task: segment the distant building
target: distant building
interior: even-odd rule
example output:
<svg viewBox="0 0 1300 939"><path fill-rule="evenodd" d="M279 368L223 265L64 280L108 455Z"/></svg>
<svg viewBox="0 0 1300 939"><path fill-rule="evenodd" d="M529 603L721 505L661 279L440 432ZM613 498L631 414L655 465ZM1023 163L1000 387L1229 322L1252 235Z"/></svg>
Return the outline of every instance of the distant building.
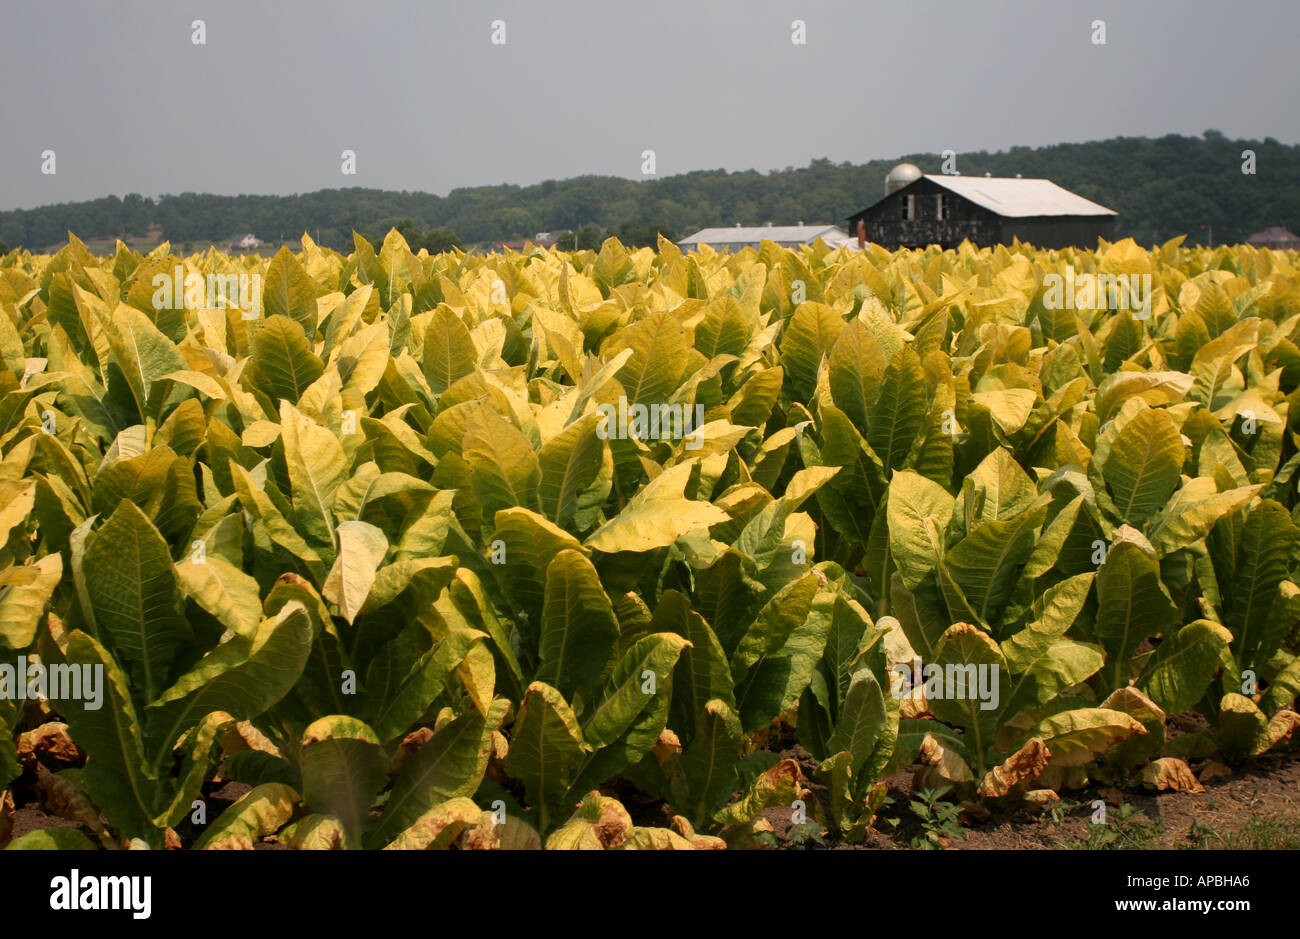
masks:
<svg viewBox="0 0 1300 939"><path fill-rule="evenodd" d="M240 235L236 235L231 241L229 247L229 251L234 252L239 251L252 250L258 248L262 245L262 241L251 233L245 233Z"/></svg>
<svg viewBox="0 0 1300 939"><path fill-rule="evenodd" d="M535 239L510 241L498 241L489 243L486 247L487 253L503 253L508 250L521 252L529 245L547 249L553 247L557 244L556 240L543 239L539 237Z"/></svg>
<svg viewBox="0 0 1300 939"><path fill-rule="evenodd" d="M1300 237L1281 226L1273 226L1250 236L1247 240L1253 247L1281 250L1300 250Z"/></svg>
<svg viewBox="0 0 1300 939"><path fill-rule="evenodd" d="M705 228L677 242L682 249L695 249L701 244L707 244L716 250L738 251L748 247L759 248L762 241L771 241L786 248L812 244L818 237L831 249L853 244L848 232L838 226L822 223L806 225L801 222L794 226L778 226L770 225L759 227Z"/></svg>
<svg viewBox="0 0 1300 939"><path fill-rule="evenodd" d="M1113 240L1117 213L1044 179L977 177L925 174L913 164L905 163L895 167L885 179L885 195L875 203L849 217L849 230L867 241L889 248L937 245L949 249L968 239L978 245L1011 244L1015 238L1042 248L1096 247L1098 238Z"/></svg>

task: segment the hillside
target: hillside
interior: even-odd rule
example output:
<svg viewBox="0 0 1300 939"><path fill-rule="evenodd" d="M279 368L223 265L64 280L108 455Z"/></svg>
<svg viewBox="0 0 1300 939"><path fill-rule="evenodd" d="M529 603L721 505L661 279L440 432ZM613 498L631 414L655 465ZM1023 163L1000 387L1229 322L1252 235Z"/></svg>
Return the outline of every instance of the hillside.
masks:
<svg viewBox="0 0 1300 939"><path fill-rule="evenodd" d="M526 186L504 185L457 189L445 196L358 188L334 189L289 196L221 196L193 193L148 198L132 195L0 213L0 242L37 249L61 243L69 229L88 239L132 235L144 239L152 226L177 245L227 241L236 232L252 232L270 243L308 231L326 245L347 249L352 229L372 234L404 218L423 228L447 227L467 244L532 237L536 232L591 227L621 232L632 241L652 240L655 227L679 237L704 226L825 221L843 224L846 216L880 197L883 175L899 160L910 160L931 173L941 169L938 154L912 154L858 165L817 159L808 166L770 172L703 170L642 182L613 177L587 176ZM1200 137L1129 138L958 155L958 169L965 175L1046 177L1119 211L1118 233L1148 244L1186 233L1192 243L1206 242L1212 224L1214 242L1238 241L1274 223L1300 231L1300 147L1273 140L1231 140L1213 130ZM1242 150L1256 153L1257 173L1242 174Z"/></svg>

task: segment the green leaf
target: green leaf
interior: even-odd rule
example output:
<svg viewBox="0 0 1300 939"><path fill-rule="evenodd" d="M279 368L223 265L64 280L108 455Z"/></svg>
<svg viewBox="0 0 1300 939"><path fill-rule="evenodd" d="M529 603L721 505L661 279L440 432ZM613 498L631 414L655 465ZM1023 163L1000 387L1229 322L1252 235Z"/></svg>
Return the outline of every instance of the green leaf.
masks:
<svg viewBox="0 0 1300 939"><path fill-rule="evenodd" d="M1193 706L1201 699L1219 668L1224 651L1233 636L1223 625L1207 620L1196 620L1164 638L1137 683L1138 688L1147 694L1153 702L1168 714L1178 714Z"/></svg>
<svg viewBox="0 0 1300 939"><path fill-rule="evenodd" d="M263 837L275 833L290 819L299 800L298 793L290 786L279 783L264 783L247 792L218 816L195 844L195 849L237 848L255 843Z"/></svg>
<svg viewBox="0 0 1300 939"><path fill-rule="evenodd" d="M319 576L324 576L325 570L320 555L307 543L248 471L232 461L230 467L232 481L242 507L265 531L269 538L295 556L301 559L314 571L319 570Z"/></svg>
<svg viewBox="0 0 1300 939"><path fill-rule="evenodd" d="M737 666L748 657L739 647L740 663L733 656L733 673L738 679L736 698L743 729L752 734L795 705L811 681L824 653L832 616L834 594L830 589L817 592L805 617L801 617L799 611L803 606L801 598L779 594L771 603L783 598L787 601L778 618L799 622L778 645L764 645L761 656L747 672ZM782 624L773 632L779 636L786 628ZM759 619L768 615L766 607Z"/></svg>
<svg viewBox="0 0 1300 939"><path fill-rule="evenodd" d="M589 547L608 553L624 551L643 552L670 545L684 534L730 520L730 516L723 510L709 503L687 499L684 494L695 461L678 463L663 472L633 496L621 512L589 537L585 543Z"/></svg>
<svg viewBox="0 0 1300 939"><path fill-rule="evenodd" d="M1167 412L1155 409L1141 410L1125 424L1113 442L1101 471L1122 521L1140 527L1161 509L1178 484L1185 455L1180 432Z"/></svg>
<svg viewBox="0 0 1300 939"><path fill-rule="evenodd" d="M344 520L337 525L338 554L322 588L322 597L337 605L341 614L352 625L364 606L376 579L376 574L388 548L388 540L380 529L366 522Z"/></svg>
<svg viewBox="0 0 1300 939"><path fill-rule="evenodd" d="M1084 766L1118 743L1147 732L1141 723L1127 713L1103 708L1084 708L1060 712L1052 715L1039 722L1026 732L1026 739L1037 737L1045 742L1051 753L1051 765L1061 767Z"/></svg>
<svg viewBox="0 0 1300 939"><path fill-rule="evenodd" d="M887 720L886 706L881 686L870 670L863 668L854 673L834 731L826 743L826 749L832 753L846 751L850 753L854 772L860 771L866 764L876 746Z"/></svg>
<svg viewBox="0 0 1300 939"><path fill-rule="evenodd" d="M90 701L67 702L59 707L69 725L71 734L89 757L81 777L92 798L125 836L162 840L152 820L160 807L161 789L157 776L146 767L141 728L126 676L106 649L92 637L80 631L74 631L68 636L65 657L67 664L97 670L102 667L102 700L98 708L89 708Z"/></svg>
<svg viewBox="0 0 1300 939"><path fill-rule="evenodd" d="M1030 557L1038 533L1046 516L1048 505L1044 503L1011 519L987 522L977 528L947 553L946 566L982 621L991 622L1005 605L1010 596L1020 569Z"/></svg>
<svg viewBox="0 0 1300 939"><path fill-rule="evenodd" d="M79 830L74 828L53 827L31 831L9 843L5 849L11 851L36 850L80 851L93 851L97 846Z"/></svg>
<svg viewBox="0 0 1300 939"><path fill-rule="evenodd" d="M596 501L588 493L601 472L605 446L595 432L601 415L592 413L569 425L562 432L545 443L537 455L541 476L537 491L543 515L563 528L570 527L579 511L590 508Z"/></svg>
<svg viewBox="0 0 1300 939"><path fill-rule="evenodd" d="M1221 753L1229 763L1236 763L1260 752L1267 747L1268 720L1251 699L1239 694L1232 693L1224 696L1220 704L1217 739Z"/></svg>
<svg viewBox="0 0 1300 939"><path fill-rule="evenodd" d="M669 777L672 788L674 809L690 820L695 827L702 827L720 810L737 787L738 777L736 768L740 753L742 734L739 720L731 707L722 699L707 701L700 713L697 733L679 756L673 759L669 768Z"/></svg>
<svg viewBox="0 0 1300 939"><path fill-rule="evenodd" d="M98 629L109 638L117 655L121 657L146 700L152 699L168 680L177 653L191 641L191 630L177 612L177 583L168 547L159 533L134 503L124 501L92 539L84 560L86 588Z"/></svg>
<svg viewBox="0 0 1300 939"><path fill-rule="evenodd" d="M1214 479L1197 476L1179 489L1165 507L1148 526L1147 531L1151 544L1160 556L1198 542L1205 537L1218 520L1246 505L1263 486L1259 485L1240 487L1218 493Z"/></svg>
<svg viewBox="0 0 1300 939"><path fill-rule="evenodd" d="M840 333L846 326L844 318L824 303L807 302L799 305L790 319L780 343L781 363L801 400L808 400L815 388L822 359L832 350Z"/></svg>
<svg viewBox="0 0 1300 939"><path fill-rule="evenodd" d="M177 736L213 711L225 711L240 721L256 717L286 695L303 671L312 648L313 630L305 607L297 601L289 601L273 616L263 620L252 637L235 636L212 651L148 706L147 712L152 765L161 769Z"/></svg>
<svg viewBox="0 0 1300 939"><path fill-rule="evenodd" d="M679 654L689 644L684 638L670 633L654 633L638 640L621 658L581 718L582 739L591 751L575 775L568 794L575 800L592 787L612 777L638 761L651 750L665 726L671 700L671 675Z"/></svg>
<svg viewBox="0 0 1300 939"><path fill-rule="evenodd" d="M538 829L544 833L549 829L551 820L564 812L563 797L584 754L581 730L570 706L559 691L539 680L529 685L513 728L504 769L523 783L529 802L538 811Z"/></svg>
<svg viewBox="0 0 1300 939"><path fill-rule="evenodd" d="M674 632L686 638L690 644L682 651L674 671L670 725L675 729L683 743L688 743L698 730L697 723L704 719L707 704L713 700L720 700L731 710L735 709L733 682L726 654L717 636L700 614L691 609L688 599L676 590L668 590L661 596L648 629L652 632Z"/></svg>
<svg viewBox="0 0 1300 939"><path fill-rule="evenodd" d="M318 812L335 816L342 825L348 846L359 847L362 827L369 815L371 804L386 782L385 757L374 732L366 724L352 717L336 715L321 718L309 725L301 740L302 800Z"/></svg>
<svg viewBox="0 0 1300 939"><path fill-rule="evenodd" d="M466 828L483 822L485 814L471 799L459 797L436 805L423 814L387 846L383 850L430 850L448 847Z"/></svg>
<svg viewBox="0 0 1300 939"><path fill-rule="evenodd" d="M51 554L29 565L11 567L0 573L0 647L21 650L30 646L35 637L39 621L62 577L63 567L61 554Z"/></svg>
<svg viewBox="0 0 1300 939"><path fill-rule="evenodd" d="M317 325L317 307L315 286L310 276L286 246L282 246L271 261L265 273L262 297L262 310L266 317L284 316L298 324L309 339L314 337Z"/></svg>
<svg viewBox="0 0 1300 939"><path fill-rule="evenodd" d="M1122 541L1109 550L1097 576L1098 611L1094 628L1096 637L1107 652L1107 688L1112 690L1128 684L1130 659L1134 650L1148 636L1170 629L1175 622L1176 610L1161 580L1157 563L1134 542Z"/></svg>
<svg viewBox="0 0 1300 939"><path fill-rule="evenodd" d="M372 847L387 843L410 826L423 814L435 805L453 798L472 795L481 781L491 748L491 733L498 725L508 703L505 699L497 699L487 718L473 708L443 726L408 761L391 789L385 810L367 839L367 846Z"/></svg>
<svg viewBox="0 0 1300 939"><path fill-rule="evenodd" d="M1033 604L1034 619L1023 629L1002 642L1000 647L1012 674L1024 673L1054 644L1063 638L1082 610L1096 575L1092 572L1086 572L1066 579L1047 589Z"/></svg>
<svg viewBox="0 0 1300 939"><path fill-rule="evenodd" d="M617 379L622 384L629 404L666 402L704 362L704 356L687 344L682 325L669 313L656 313L639 320L623 329L601 348L603 356L608 357L617 350L630 349L632 354L617 372Z"/></svg>
<svg viewBox="0 0 1300 939"><path fill-rule="evenodd" d="M571 695L577 689L596 682L612 653L619 636L619 627L608 597L591 562L580 551L564 550L555 556L547 568L545 597L539 639L539 664L535 679L553 686L562 693Z"/></svg>
<svg viewBox="0 0 1300 939"><path fill-rule="evenodd" d="M492 540L503 542L511 575L506 582L507 591L527 614L531 623L539 623L544 603L545 575L549 561L566 548L581 551L584 547L570 534L531 510L522 508L510 508L497 513Z"/></svg>
<svg viewBox="0 0 1300 939"><path fill-rule="evenodd" d="M227 628L244 635L251 635L262 618L262 602L257 581L220 555L210 553L201 561L187 560L175 565L180 591L217 619Z"/></svg>
<svg viewBox="0 0 1300 939"><path fill-rule="evenodd" d="M748 627L730 657L729 665L733 676L740 680L755 663L780 649L807 617L819 585L815 574L810 573L786 585L769 600Z"/></svg>
<svg viewBox="0 0 1300 939"><path fill-rule="evenodd" d="M943 670L943 696L927 696L927 702L932 713L941 721L964 728L972 739L969 747L978 764L978 775L982 776L986 768L982 757L991 744L998 712L997 704L1007 700L1009 687L1007 664L998 646L986 632L969 623L954 623L944 634L935 654L934 666Z"/></svg>
<svg viewBox="0 0 1300 939"><path fill-rule="evenodd" d="M885 372L880 391L870 410L867 441L886 467L897 470L902 466L918 434L922 432L927 410L925 373L916 352L909 346L904 346L892 358Z"/></svg>
<svg viewBox="0 0 1300 939"><path fill-rule="evenodd" d="M309 541L333 547L335 540L332 507L336 491L349 477L349 461L341 444L334 434L305 415L286 400L279 405L285 456L291 487L294 513L299 527Z"/></svg>
<svg viewBox="0 0 1300 939"><path fill-rule="evenodd" d="M482 638L482 634L472 630L459 629L450 633L421 655L393 691L365 711L372 716L369 722L381 743L388 743L405 734L447 687L453 674L469 653L471 645Z"/></svg>
<svg viewBox="0 0 1300 939"><path fill-rule="evenodd" d="M140 418L155 417L162 401L156 401L154 396L155 384L171 373L188 368L188 363L180 349L143 313L125 304L119 304L113 314L113 328L106 331L114 360L121 370L137 406Z"/></svg>
<svg viewBox="0 0 1300 939"><path fill-rule="evenodd" d="M1233 575L1221 585L1225 603L1225 623L1233 637L1233 652L1240 667L1258 669L1270 660L1290 629L1285 617L1276 617L1274 605L1282 582L1287 578L1291 555L1297 540L1297 530L1286 508L1278 502L1265 500L1252 509L1243 524L1237 549Z"/></svg>
<svg viewBox="0 0 1300 939"><path fill-rule="evenodd" d="M286 400L296 405L306 390L324 374L324 365L314 353L302 327L291 319L283 316L270 316L253 334L252 353L246 373L252 386L264 392L275 402Z"/></svg>
<svg viewBox="0 0 1300 939"><path fill-rule="evenodd" d="M423 352L421 363L424 376L435 395L445 392L453 383L474 372L478 357L470 331L450 307L441 303L431 316L425 327Z"/></svg>
<svg viewBox="0 0 1300 939"><path fill-rule="evenodd" d="M899 471L890 481L886 512L889 534L889 550L905 586L913 591L929 572L935 569L943 556L945 532L953 517L955 501L939 484L910 471Z"/></svg>
<svg viewBox="0 0 1300 939"><path fill-rule="evenodd" d="M829 380L832 397L836 406L844 412L861 432L867 432L869 406L876 401L889 363L884 349L869 327L861 319L853 319L838 335L829 358Z"/></svg>
<svg viewBox="0 0 1300 939"><path fill-rule="evenodd" d="M522 507L534 510L539 509L538 493L541 471L537 457L526 436L514 425L486 406L472 409L468 417L462 445L463 456L473 470L472 485L484 522L489 524L497 511L514 507Z"/></svg>

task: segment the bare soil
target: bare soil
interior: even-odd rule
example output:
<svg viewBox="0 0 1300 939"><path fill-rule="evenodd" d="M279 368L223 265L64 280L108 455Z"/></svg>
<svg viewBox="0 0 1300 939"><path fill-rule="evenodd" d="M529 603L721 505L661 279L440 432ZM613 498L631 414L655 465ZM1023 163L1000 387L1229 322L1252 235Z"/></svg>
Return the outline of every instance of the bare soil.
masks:
<svg viewBox="0 0 1300 939"><path fill-rule="evenodd" d="M1149 788L1120 789L1102 784L1064 792L1055 809L999 808L993 805L962 814L961 827L965 838L944 837L942 847L951 850L1007 849L1022 850L1105 847L1245 849L1287 847L1300 848L1300 746L1294 745L1275 754L1267 754L1233 769L1229 776L1204 782L1204 793L1157 792ZM912 808L914 767L886 779L890 800L860 845L828 844L824 847L863 849L908 849L925 828ZM1095 800L1105 800L1108 826L1124 835L1111 844L1098 843L1093 817ZM796 847L788 841L792 828L789 809L775 808L763 812L784 847ZM782 751L781 756L797 759L809 777L816 763L798 746ZM815 783L804 783L822 801L825 791ZM1193 763L1193 768L1199 776L1205 764ZM819 848L824 846L806 841L801 847Z"/></svg>

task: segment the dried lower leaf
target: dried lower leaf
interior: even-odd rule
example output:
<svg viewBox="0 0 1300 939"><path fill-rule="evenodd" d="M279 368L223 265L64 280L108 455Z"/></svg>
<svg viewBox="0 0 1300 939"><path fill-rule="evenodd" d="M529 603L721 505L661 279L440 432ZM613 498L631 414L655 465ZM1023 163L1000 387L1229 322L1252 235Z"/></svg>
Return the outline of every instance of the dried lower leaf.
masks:
<svg viewBox="0 0 1300 939"><path fill-rule="evenodd" d="M332 815L314 814L286 827L279 836L279 840L290 848L297 850L342 850L345 846L345 832L339 819Z"/></svg>
<svg viewBox="0 0 1300 939"><path fill-rule="evenodd" d="M484 813L470 798L458 797L439 804L424 813L410 826L384 848L384 850L421 850L445 848L460 835L466 826L479 824L483 821Z"/></svg>
<svg viewBox="0 0 1300 939"><path fill-rule="evenodd" d="M1060 797L1058 793L1051 789L1036 789L1025 792L1022 798L1029 805L1041 807L1060 801Z"/></svg>
<svg viewBox="0 0 1300 939"><path fill-rule="evenodd" d="M409 759L434 736L434 730L428 727L421 726L406 735L401 742L400 746L394 751L386 767L386 772L390 775L395 775L399 773Z"/></svg>
<svg viewBox="0 0 1300 939"><path fill-rule="evenodd" d="M726 843L722 838L697 834L688 820L679 815L674 815L671 820L671 827L697 850L722 850L726 849Z"/></svg>
<svg viewBox="0 0 1300 939"><path fill-rule="evenodd" d="M804 794L802 773L798 763L790 758L780 761L758 776L743 796L736 802L720 811L715 817L722 825L747 826L758 818L763 809L773 805L790 805Z"/></svg>
<svg viewBox="0 0 1300 939"><path fill-rule="evenodd" d="M542 846L541 838L536 829L525 821L513 815L508 815L504 824L495 827L494 831L500 850L540 850Z"/></svg>
<svg viewBox="0 0 1300 939"><path fill-rule="evenodd" d="M653 751L656 760L661 764L674 755L682 753L682 745L676 733L666 727L660 734L654 746Z"/></svg>
<svg viewBox="0 0 1300 939"><path fill-rule="evenodd" d="M1266 749L1271 749L1279 747L1289 741L1294 733L1300 726L1300 713L1289 710L1281 710L1270 719L1266 731Z"/></svg>
<svg viewBox="0 0 1300 939"><path fill-rule="evenodd" d="M231 754L244 750L251 750L267 753L278 758L283 756L278 747L249 721L239 721L228 728L221 738L221 745L226 754Z"/></svg>
<svg viewBox="0 0 1300 939"><path fill-rule="evenodd" d="M1085 787L1090 780L1085 766L1067 766L1052 762L1038 777L1037 783L1040 787L1050 789L1058 792L1069 789L1079 789Z"/></svg>
<svg viewBox="0 0 1300 939"><path fill-rule="evenodd" d="M49 722L19 736L17 743L17 756L20 761L27 763L38 756L45 756L55 761L67 763L84 763L85 755L68 734L68 724L60 722Z"/></svg>
<svg viewBox="0 0 1300 939"><path fill-rule="evenodd" d="M253 842L248 836L241 834L235 834L216 839L206 846L206 850L231 850L250 851L254 850Z"/></svg>
<svg viewBox="0 0 1300 939"><path fill-rule="evenodd" d="M1221 762L1210 760L1202 769L1198 778L1201 783L1204 784L1221 779L1230 778L1233 774L1232 769Z"/></svg>
<svg viewBox="0 0 1300 939"><path fill-rule="evenodd" d="M199 849L251 849L253 841L276 832L289 820L301 798L294 789L282 783L264 783L253 788L222 812L195 846Z"/></svg>
<svg viewBox="0 0 1300 939"><path fill-rule="evenodd" d="M900 708L899 715L901 719L924 719L932 716L922 688L918 687L898 699Z"/></svg>
<svg viewBox="0 0 1300 939"><path fill-rule="evenodd" d="M592 850L603 850L620 847L630 834L634 826L628 813L618 800L593 791L586 796L570 820L558 829L546 841L546 850L567 849Z"/></svg>
<svg viewBox="0 0 1300 939"><path fill-rule="evenodd" d="M14 805L12 792L6 788L0 795L0 849L4 848L9 842L12 836Z"/></svg>
<svg viewBox="0 0 1300 939"><path fill-rule="evenodd" d="M1143 769L1141 775L1142 782L1159 790L1170 790L1178 792L1195 793L1205 792L1205 789L1185 761L1177 758L1165 757L1154 760Z"/></svg>
<svg viewBox="0 0 1300 939"><path fill-rule="evenodd" d="M458 847L463 850L497 850L501 848L501 831L505 826L492 824L492 813L483 813L483 824L470 826L463 831L458 842Z"/></svg>
<svg viewBox="0 0 1300 939"><path fill-rule="evenodd" d="M696 850L692 843L671 829L655 827L635 827L621 846L621 850Z"/></svg>
<svg viewBox="0 0 1300 939"><path fill-rule="evenodd" d="M1002 797L1008 795L1012 789L1037 777L1047 766L1051 758L1051 754L1046 745L1040 738L1032 738L1019 750L1007 758L1003 763L989 771L979 785L976 793L985 797Z"/></svg>
<svg viewBox="0 0 1300 939"><path fill-rule="evenodd" d="M914 788L924 788L938 781L953 783L965 783L974 782L974 777L970 768L963 758L953 750L944 747L935 735L927 733L923 740L919 750L918 759L926 768L919 772L914 783Z"/></svg>
<svg viewBox="0 0 1300 939"><path fill-rule="evenodd" d="M42 765L37 764L37 787L41 794L43 807L51 814L76 822L99 834L105 831L104 827L99 818L100 813L80 787L70 780L56 773L51 772Z"/></svg>

